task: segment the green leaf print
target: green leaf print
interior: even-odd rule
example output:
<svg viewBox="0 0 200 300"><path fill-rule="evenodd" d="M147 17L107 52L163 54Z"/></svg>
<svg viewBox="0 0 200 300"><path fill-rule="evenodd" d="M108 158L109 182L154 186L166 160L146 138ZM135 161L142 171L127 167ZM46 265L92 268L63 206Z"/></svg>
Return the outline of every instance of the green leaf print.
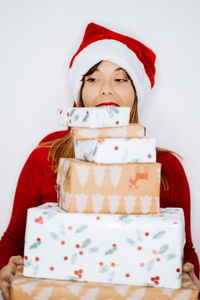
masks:
<svg viewBox="0 0 200 300"><path fill-rule="evenodd" d="M168 260L172 259L176 257L176 254L175 253L171 253L169 254L164 256L165 259Z"/></svg>
<svg viewBox="0 0 200 300"><path fill-rule="evenodd" d="M59 238L58 234L54 233L55 232L50 232L49 234L54 240L58 241L59 239Z"/></svg>
<svg viewBox="0 0 200 300"><path fill-rule="evenodd" d="M76 122L79 118L79 115L77 113L74 117L74 119Z"/></svg>
<svg viewBox="0 0 200 300"><path fill-rule="evenodd" d="M72 255L71 260L71 264L74 264L76 262L77 258L78 255L76 253Z"/></svg>
<svg viewBox="0 0 200 300"><path fill-rule="evenodd" d="M68 275L67 280L73 281L77 281L78 279L74 276L69 276Z"/></svg>
<svg viewBox="0 0 200 300"><path fill-rule="evenodd" d="M98 251L100 249L96 247L92 247L94 248L89 248L88 251L90 253L94 253Z"/></svg>
<svg viewBox="0 0 200 300"><path fill-rule="evenodd" d="M114 247L110 249L105 252L104 255L110 255L114 253L117 249L117 247Z"/></svg>
<svg viewBox="0 0 200 300"><path fill-rule="evenodd" d="M74 112L75 114L76 109L72 109L69 115L72 116L73 116Z"/></svg>
<svg viewBox="0 0 200 300"><path fill-rule="evenodd" d="M162 254L165 253L168 249L169 248L168 245L167 246L166 244L162 246L158 252L158 254Z"/></svg>
<svg viewBox="0 0 200 300"><path fill-rule="evenodd" d="M45 217L45 219L49 220L53 218L54 216L55 218L56 213L54 212L48 212L46 211L42 213Z"/></svg>
<svg viewBox="0 0 200 300"><path fill-rule="evenodd" d="M108 112L108 113L111 119L112 117L113 119L113 111L109 109Z"/></svg>
<svg viewBox="0 0 200 300"><path fill-rule="evenodd" d="M90 243L91 245L91 239L88 239L84 240L81 246L81 248L86 248Z"/></svg>
<svg viewBox="0 0 200 300"><path fill-rule="evenodd" d="M118 109L114 107L110 107L109 109L113 111L115 113L119 114L119 109Z"/></svg>
<svg viewBox="0 0 200 300"><path fill-rule="evenodd" d="M41 243L42 242L38 241L34 243L30 246L30 249L34 249L38 248L39 245L40 247Z"/></svg>
<svg viewBox="0 0 200 300"><path fill-rule="evenodd" d="M86 114L84 118L81 120L84 122L86 122L89 116L89 114Z"/></svg>
<svg viewBox="0 0 200 300"><path fill-rule="evenodd" d="M133 239L129 238L126 239L126 240L130 245L134 247L136 244L136 243Z"/></svg>
<svg viewBox="0 0 200 300"><path fill-rule="evenodd" d="M104 273L108 271L109 270L108 266L103 266L103 267L99 269L99 273Z"/></svg>
<svg viewBox="0 0 200 300"><path fill-rule="evenodd" d="M88 227L88 225L83 225L77 229L76 232L76 233L80 233L85 231Z"/></svg>
<svg viewBox="0 0 200 300"><path fill-rule="evenodd" d="M28 267L32 265L32 261L24 261L24 267Z"/></svg>
<svg viewBox="0 0 200 300"><path fill-rule="evenodd" d="M154 260L152 260L148 262L147 267L147 271L151 271L154 265Z"/></svg>
<svg viewBox="0 0 200 300"><path fill-rule="evenodd" d="M121 223L128 224L132 222L132 221L130 217L126 215L123 215L119 217L118 221L123 222Z"/></svg>
<svg viewBox="0 0 200 300"><path fill-rule="evenodd" d="M161 238L165 233L165 231L161 231L157 233L153 236L153 239Z"/></svg>
<svg viewBox="0 0 200 300"><path fill-rule="evenodd" d="M93 155L94 157L97 151L97 147L98 148L96 145L92 153Z"/></svg>

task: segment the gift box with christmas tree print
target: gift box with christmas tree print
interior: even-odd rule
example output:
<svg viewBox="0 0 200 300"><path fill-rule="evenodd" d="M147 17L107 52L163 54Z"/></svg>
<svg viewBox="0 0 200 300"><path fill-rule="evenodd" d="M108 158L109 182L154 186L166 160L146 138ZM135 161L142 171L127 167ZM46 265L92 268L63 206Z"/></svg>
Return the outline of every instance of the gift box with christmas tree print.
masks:
<svg viewBox="0 0 200 300"><path fill-rule="evenodd" d="M89 300L87 299L100 300L110 299L117 300L153 300L157 299L172 300L198 300L199 291L187 274L183 273L182 280L182 286L178 289L174 289L154 287L151 288L147 287L143 287L124 285L103 284L99 283L78 282L58 280L49 280L26 277L18 273L12 282L11 289L11 300L18 300L43 299L48 300L52 299L57 300L63 299L64 300Z"/></svg>
<svg viewBox="0 0 200 300"><path fill-rule="evenodd" d="M160 214L138 215L95 214L75 213L67 213L61 209L54 203L48 203L38 207L28 209L25 243L25 252L24 275L32 277L69 280L144 286L154 286L170 288L180 288L181 284L182 262L182 258L184 243L184 218L182 209L178 208L171 208L161 209Z"/></svg>
<svg viewBox="0 0 200 300"><path fill-rule="evenodd" d="M138 213L159 213L160 178L161 164L157 163L150 163L138 164L136 163L111 165L107 164L99 164L91 163L74 159L60 158L57 180L58 188L58 202L60 207L69 212L105 213L123 213L127 214Z"/></svg>

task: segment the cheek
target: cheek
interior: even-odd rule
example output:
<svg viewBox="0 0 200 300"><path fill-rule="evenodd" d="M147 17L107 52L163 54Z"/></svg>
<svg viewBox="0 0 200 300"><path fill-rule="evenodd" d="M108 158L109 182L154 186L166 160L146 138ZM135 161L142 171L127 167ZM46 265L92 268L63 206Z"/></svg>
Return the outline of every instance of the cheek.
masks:
<svg viewBox="0 0 200 300"><path fill-rule="evenodd" d="M132 106L134 102L135 97L135 93L132 87L133 86L129 87L128 87L124 89L122 89L119 91L118 92L124 104L124 106Z"/></svg>
<svg viewBox="0 0 200 300"><path fill-rule="evenodd" d="M85 106L91 106L94 99L96 95L96 89L95 89L92 87L86 85L86 87L85 85L82 91L82 96L83 102Z"/></svg>

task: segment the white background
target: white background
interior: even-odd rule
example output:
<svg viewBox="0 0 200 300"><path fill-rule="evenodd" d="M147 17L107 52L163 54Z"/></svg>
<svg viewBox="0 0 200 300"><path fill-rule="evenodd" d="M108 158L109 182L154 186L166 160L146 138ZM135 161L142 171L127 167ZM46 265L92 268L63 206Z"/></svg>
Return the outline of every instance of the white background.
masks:
<svg viewBox="0 0 200 300"><path fill-rule="evenodd" d="M172 150L183 156L182 162L189 180L191 191L191 222L193 241L200 258L199 214L200 210L199 192L200 182L200 147L199 138L200 122L199 118L200 108L200 60L199 56L200 50L200 0L126 0L122 1L112 0L86 0L82 1L54 0L0 0L0 122L1 144L0 150L1 166L0 190L1 194L0 203L0 237L6 229L10 218L16 184L21 169L30 152L45 135L53 131L62 129L57 125L56 112L57 107L71 107L72 97L68 77L68 64L79 44L87 24L92 21L124 34L129 35L141 41L154 50L157 55L157 67L156 84L151 94L147 98L140 115L140 122L147 127L148 136L156 138L158 146Z"/></svg>

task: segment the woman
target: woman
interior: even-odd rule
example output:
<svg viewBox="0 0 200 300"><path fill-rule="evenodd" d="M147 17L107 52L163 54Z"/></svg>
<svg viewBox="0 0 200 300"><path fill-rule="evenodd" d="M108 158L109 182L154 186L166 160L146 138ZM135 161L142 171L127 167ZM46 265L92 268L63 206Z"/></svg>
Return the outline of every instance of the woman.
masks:
<svg viewBox="0 0 200 300"><path fill-rule="evenodd" d="M71 81L74 97L74 99L78 99L77 106L102 106L106 105L121 106L127 106L131 107L130 123L138 123L138 113L137 108L143 100L146 93L150 91L154 84L155 68L154 64L155 60L155 54L148 48L139 42L131 38L116 33L98 25L91 23L87 28L82 42L78 50L73 57L70 64ZM56 132L45 137L39 145L30 155L22 170L17 186L11 220L7 229L0 243L0 253L1 285L2 293L5 299L9 299L9 290L10 284L18 266L23 265L23 258L24 236L26 220L26 213L28 208L37 206L47 202L56 202L56 173L58 164L60 157L74 157L73 145L69 128L68 130ZM181 207L184 209L186 226L186 245L184 251L184 258L185 260L184 271L188 272L194 282L198 285L199 265L198 258L192 244L190 230L190 196L188 182L182 166L177 158L171 152L157 149L157 161L162 163L162 174L160 200L161 207L171 206L172 207Z"/></svg>

